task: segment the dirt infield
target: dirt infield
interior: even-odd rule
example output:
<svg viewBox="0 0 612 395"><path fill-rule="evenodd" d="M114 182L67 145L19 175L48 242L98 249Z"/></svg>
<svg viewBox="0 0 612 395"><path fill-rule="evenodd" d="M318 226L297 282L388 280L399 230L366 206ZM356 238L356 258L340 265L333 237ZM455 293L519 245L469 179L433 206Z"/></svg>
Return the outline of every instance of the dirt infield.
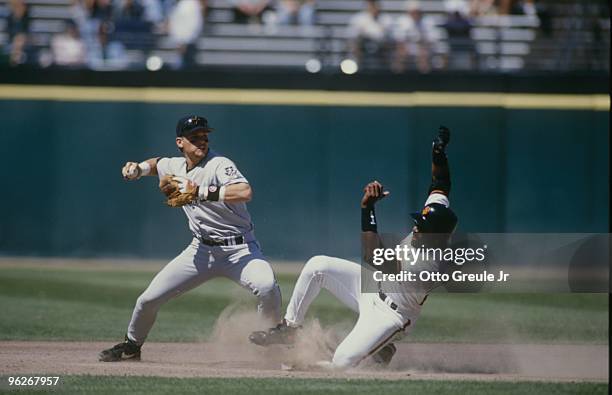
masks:
<svg viewBox="0 0 612 395"><path fill-rule="evenodd" d="M287 371L288 366L296 363L291 354L294 350L284 347L278 347L266 350L253 346L240 353L215 343L148 343L143 349L143 357L141 362L102 363L97 361L97 353L111 344L98 342L0 342L0 375L41 373L64 375L82 374L101 375L133 375L175 377L271 377L304 378L371 378L392 380L413 379L438 379L526 381L532 380L559 381L608 381L608 359L606 346L548 345L486 345L462 344L399 344L398 353L390 366L386 370L377 369L369 365L343 372L317 369L303 365Z"/></svg>

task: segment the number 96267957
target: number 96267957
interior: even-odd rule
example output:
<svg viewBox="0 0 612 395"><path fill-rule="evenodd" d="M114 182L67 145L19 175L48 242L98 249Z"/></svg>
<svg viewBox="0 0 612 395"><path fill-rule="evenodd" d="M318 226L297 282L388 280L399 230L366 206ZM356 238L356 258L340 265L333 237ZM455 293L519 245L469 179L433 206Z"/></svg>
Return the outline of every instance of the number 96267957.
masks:
<svg viewBox="0 0 612 395"><path fill-rule="evenodd" d="M58 376L9 376L7 378L9 386L55 386L58 384L60 377Z"/></svg>

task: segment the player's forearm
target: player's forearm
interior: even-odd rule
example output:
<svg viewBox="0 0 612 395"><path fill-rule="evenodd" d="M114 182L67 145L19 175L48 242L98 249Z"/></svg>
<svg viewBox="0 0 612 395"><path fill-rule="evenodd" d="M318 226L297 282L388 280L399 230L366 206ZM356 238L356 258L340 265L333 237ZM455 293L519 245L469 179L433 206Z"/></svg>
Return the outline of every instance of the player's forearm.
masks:
<svg viewBox="0 0 612 395"><path fill-rule="evenodd" d="M432 151L432 179L429 193L435 191L439 191L448 196L451 188L451 182L450 171L447 157L444 150L437 150L434 144Z"/></svg>
<svg viewBox="0 0 612 395"><path fill-rule="evenodd" d="M159 159L159 157L155 157L146 160L140 163L147 163L150 168L149 172L145 175L151 176L157 176L158 174L157 167L157 163Z"/></svg>
<svg viewBox="0 0 612 395"><path fill-rule="evenodd" d="M432 161L432 182L443 185L447 185L447 188L450 189L451 180L450 175L450 171L447 159L444 153L441 158L437 158L437 161Z"/></svg>
<svg viewBox="0 0 612 395"><path fill-rule="evenodd" d="M374 205L369 205L361 208L361 231L362 257L365 262L371 265L373 265L374 250L381 247L382 245L380 238L377 232L377 223Z"/></svg>
<svg viewBox="0 0 612 395"><path fill-rule="evenodd" d="M157 169L157 162L159 158L153 158L145 160L139 163L135 162L128 162L123 166L122 170L122 174L125 180L137 180L144 176L155 176L158 174Z"/></svg>
<svg viewBox="0 0 612 395"><path fill-rule="evenodd" d="M199 201L212 202L219 202L238 203L251 201L252 195L252 189L248 183L237 183L219 187L215 185L204 185L196 186L194 183L195 193ZM176 179L181 177L175 177Z"/></svg>
<svg viewBox="0 0 612 395"><path fill-rule="evenodd" d="M248 202L252 199L252 189L249 184L245 183L238 183L225 186L224 196L223 201L231 203L235 203Z"/></svg>

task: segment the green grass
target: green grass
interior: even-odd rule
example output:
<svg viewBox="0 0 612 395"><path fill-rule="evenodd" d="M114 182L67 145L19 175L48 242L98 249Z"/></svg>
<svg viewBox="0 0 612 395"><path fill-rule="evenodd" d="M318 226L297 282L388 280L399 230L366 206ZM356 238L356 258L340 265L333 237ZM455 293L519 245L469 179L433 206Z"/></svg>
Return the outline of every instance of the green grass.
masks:
<svg viewBox="0 0 612 395"><path fill-rule="evenodd" d="M146 395L174 393L183 394L292 394L304 394L327 393L356 395L357 394L417 394L421 395L434 394L452 394L461 393L473 395L520 394L544 395L549 394L561 395L566 394L607 394L607 383L557 383L535 382L510 382L444 381L404 380L400 381L333 379L310 380L306 379L266 379L242 378L222 379L139 377L77 376L63 376L61 383L52 393L91 394L100 394L111 393L115 394ZM42 390L20 390L13 393L25 393L40 394Z"/></svg>
<svg viewBox="0 0 612 395"><path fill-rule="evenodd" d="M104 270L50 267L32 268L0 267L0 308L2 312L0 323L0 340L117 340L125 331L137 296L145 289L156 272L139 270ZM409 340L417 342L492 342L553 343L585 343L608 344L608 299L606 294L441 294L431 295ZM216 319L226 306L239 300L247 308L255 308L255 300L249 293L228 280L215 279L166 304L160 312L149 341L188 341L201 340L210 334ZM308 317L318 317L324 325L339 324L349 328L357 317L324 291L313 305ZM279 280L286 305L292 291L296 276L280 275Z"/></svg>

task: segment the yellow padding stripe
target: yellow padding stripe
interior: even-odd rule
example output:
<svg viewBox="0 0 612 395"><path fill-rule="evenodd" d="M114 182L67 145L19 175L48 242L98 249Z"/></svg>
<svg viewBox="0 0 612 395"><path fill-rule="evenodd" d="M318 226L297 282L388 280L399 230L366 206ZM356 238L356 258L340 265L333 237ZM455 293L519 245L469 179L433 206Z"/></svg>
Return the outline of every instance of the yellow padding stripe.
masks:
<svg viewBox="0 0 612 395"><path fill-rule="evenodd" d="M598 111L610 111L610 99L608 95L587 94L583 95L561 94L470 93L415 92L411 93L332 91L310 90L221 89L199 88L132 88L65 86L19 85L5 84L0 86L0 99L9 100L45 100L91 102L126 102L224 104L251 105L327 106L407 107L493 107L513 109L593 110Z"/></svg>

